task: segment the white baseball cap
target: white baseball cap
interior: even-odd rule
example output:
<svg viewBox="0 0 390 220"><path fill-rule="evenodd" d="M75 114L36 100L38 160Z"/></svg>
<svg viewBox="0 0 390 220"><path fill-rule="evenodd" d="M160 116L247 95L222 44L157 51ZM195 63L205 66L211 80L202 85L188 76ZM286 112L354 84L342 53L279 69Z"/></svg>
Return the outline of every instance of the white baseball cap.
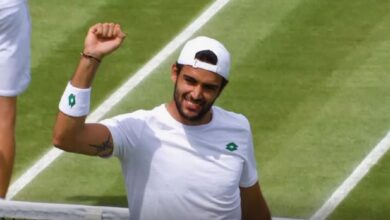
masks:
<svg viewBox="0 0 390 220"><path fill-rule="evenodd" d="M229 75L230 67L230 54L223 44L216 40L208 37L200 36L186 42L180 54L177 63L185 65L189 65L195 68L199 68L207 70L218 74L223 77L227 80ZM204 62L197 59L195 57L196 54L201 51L206 51L204 50L209 50L213 52L217 57L217 64L215 65Z"/></svg>

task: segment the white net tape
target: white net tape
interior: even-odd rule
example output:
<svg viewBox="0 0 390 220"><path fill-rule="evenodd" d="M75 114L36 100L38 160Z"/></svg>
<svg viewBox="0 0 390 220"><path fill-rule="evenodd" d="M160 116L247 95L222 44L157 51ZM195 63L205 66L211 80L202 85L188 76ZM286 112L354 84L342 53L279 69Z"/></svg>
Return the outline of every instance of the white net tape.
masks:
<svg viewBox="0 0 390 220"><path fill-rule="evenodd" d="M67 220L120 220L129 219L129 213L128 208L107 207L101 206L74 205L66 204L43 203L31 202L14 201L0 200L0 217L7 219L44 219Z"/></svg>

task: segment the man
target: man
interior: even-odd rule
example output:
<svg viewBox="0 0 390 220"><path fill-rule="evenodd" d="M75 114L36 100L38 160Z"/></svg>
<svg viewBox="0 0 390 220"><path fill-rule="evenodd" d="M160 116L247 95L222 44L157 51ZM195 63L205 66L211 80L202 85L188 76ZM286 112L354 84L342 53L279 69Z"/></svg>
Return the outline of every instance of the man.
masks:
<svg viewBox="0 0 390 220"><path fill-rule="evenodd" d="M17 96L23 92L27 87L30 81L30 19L26 0L0 0L0 199L5 198L10 181L12 173L15 154L15 128L16 116Z"/></svg>
<svg viewBox="0 0 390 220"><path fill-rule="evenodd" d="M103 57L112 52L120 46L125 36L118 24L105 23L92 26L88 32L80 62L60 101L60 111L55 124L53 141L54 145L64 150L89 155L97 155L103 157L114 155L120 159L126 184L130 219L159 219L163 220L180 219L246 219L270 219L270 213L259 187L255 161L253 153L252 138L249 123L244 116L226 111L212 104L218 98L227 82L230 66L230 55L223 45L217 41L206 37L198 37L186 43L176 64L172 65L171 78L175 85L173 100L148 111L142 110L108 119L98 123L84 123L89 110L90 87L99 64Z"/></svg>

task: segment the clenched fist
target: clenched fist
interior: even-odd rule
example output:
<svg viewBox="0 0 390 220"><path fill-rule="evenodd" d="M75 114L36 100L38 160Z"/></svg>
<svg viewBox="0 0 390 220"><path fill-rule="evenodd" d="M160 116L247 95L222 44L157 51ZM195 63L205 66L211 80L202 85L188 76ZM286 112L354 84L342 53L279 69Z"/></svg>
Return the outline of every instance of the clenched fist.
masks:
<svg viewBox="0 0 390 220"><path fill-rule="evenodd" d="M89 30L85 39L84 46L84 53L97 58L101 60L104 56L109 54L118 48L121 44L125 38L125 34L122 31L119 24L111 23L98 23L89 28Z"/></svg>

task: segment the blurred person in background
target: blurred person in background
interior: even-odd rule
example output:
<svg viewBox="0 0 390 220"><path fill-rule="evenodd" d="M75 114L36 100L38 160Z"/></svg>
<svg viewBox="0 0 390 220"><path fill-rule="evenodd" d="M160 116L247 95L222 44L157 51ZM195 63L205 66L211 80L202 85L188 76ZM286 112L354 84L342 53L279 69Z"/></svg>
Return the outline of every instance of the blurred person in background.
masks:
<svg viewBox="0 0 390 220"><path fill-rule="evenodd" d="M27 0L0 0L0 199L5 198L12 174L13 166L15 155L15 130L16 116L17 96L21 94L28 86L30 81L30 34L31 26Z"/></svg>

